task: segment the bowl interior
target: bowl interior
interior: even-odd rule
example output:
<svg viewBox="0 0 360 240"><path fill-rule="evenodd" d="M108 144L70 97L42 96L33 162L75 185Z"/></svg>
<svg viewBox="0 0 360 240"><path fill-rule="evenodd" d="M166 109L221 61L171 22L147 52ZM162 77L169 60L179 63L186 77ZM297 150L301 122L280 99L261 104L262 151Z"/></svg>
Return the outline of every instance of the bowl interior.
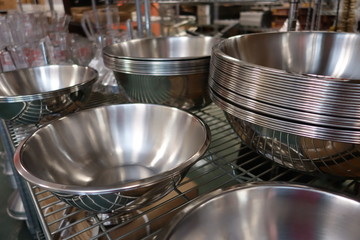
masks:
<svg viewBox="0 0 360 240"><path fill-rule="evenodd" d="M2 73L0 75L0 98L5 97L13 97L25 95L30 95L56 91L62 89L71 87L96 79L97 75L96 71L88 67L73 65L48 65L39 67L24 69Z"/></svg>
<svg viewBox="0 0 360 240"><path fill-rule="evenodd" d="M22 167L26 172L24 177L37 184L52 188L54 183L60 185L67 190L84 190L96 188L110 188L122 187L127 183L150 178L182 166L187 166L201 156L206 149L209 139L207 128L199 119L188 113L177 109L158 105L144 104L123 104L96 108L79 112L57 120L40 129L27 139L20 152L20 160Z"/></svg>
<svg viewBox="0 0 360 240"><path fill-rule="evenodd" d="M141 60L173 60L197 58L210 57L212 48L213 45L220 41L220 38L206 37L187 37L163 37L155 38L137 39L124 42L105 47L103 51L105 55L112 56L119 58L127 58Z"/></svg>
<svg viewBox="0 0 360 240"><path fill-rule="evenodd" d="M178 239L280 239L288 240L301 239L357 239L360 232L357 223L360 210L360 203L337 195L311 189L291 186L268 186L264 185L235 190L216 195L204 201L199 201L196 207L190 209L181 220L174 221L173 229L169 230L169 237L165 238L173 240Z"/></svg>
<svg viewBox="0 0 360 240"><path fill-rule="evenodd" d="M292 73L326 76L335 78L354 79L360 79L360 69L356 66L360 60L360 55L356 53L360 52L360 38L359 34L343 33L309 32L277 32L275 33L268 33L252 34L237 36L223 41L220 48L222 52L231 57L248 63L281 70Z"/></svg>

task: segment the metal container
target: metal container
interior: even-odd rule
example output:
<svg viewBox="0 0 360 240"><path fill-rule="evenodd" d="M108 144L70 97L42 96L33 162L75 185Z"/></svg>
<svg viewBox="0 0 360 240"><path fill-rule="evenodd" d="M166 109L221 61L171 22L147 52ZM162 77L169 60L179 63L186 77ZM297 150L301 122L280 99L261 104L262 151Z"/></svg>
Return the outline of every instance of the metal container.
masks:
<svg viewBox="0 0 360 240"><path fill-rule="evenodd" d="M334 176L350 178L360 178L360 145L350 143L312 138L284 132L260 126L246 121L228 114L226 114L230 124L245 144L258 153L267 158L281 165L294 169L311 173L319 173L330 174Z"/></svg>
<svg viewBox="0 0 360 240"><path fill-rule="evenodd" d="M119 212L124 215L129 215L132 211L152 203L171 191L182 179L188 170L206 151L210 142L210 130L204 122L194 115L179 109L167 106L147 104L121 104L101 107L80 111L51 122L33 133L18 146L14 159L16 169L27 181L53 192L58 198L75 207L94 212L103 213Z"/></svg>
<svg viewBox="0 0 360 240"><path fill-rule="evenodd" d="M93 85L97 79L98 74L94 69L87 67L75 65L49 65L25 69L21 69L0 74L0 118L22 124L35 124L48 121L54 118L57 118L77 110L83 106L89 98Z"/></svg>
<svg viewBox="0 0 360 240"><path fill-rule="evenodd" d="M336 121L335 117L340 117L350 125L359 125L359 104L357 96L360 92L360 72L355 66L360 59L355 53L360 49L360 38L358 34L346 33L316 32L276 32L268 33L241 35L224 40L213 49L210 75L219 85L238 94L266 104L297 111L321 115L318 119Z"/></svg>
<svg viewBox="0 0 360 240"><path fill-rule="evenodd" d="M156 239L171 240L205 239L210 240L243 239L286 240L315 239L321 240L340 239L357 240L360 234L360 230L357 225L360 219L360 203L347 197L310 187L291 184L268 182L270 183L243 184L226 189L220 189L203 196L191 203L173 218Z"/></svg>
<svg viewBox="0 0 360 240"><path fill-rule="evenodd" d="M269 32L271 33L248 34L238 36L227 39L223 44L219 53L223 59L227 59L237 64L245 64L258 67L266 71L275 71L279 74L287 75L291 73L300 77L304 77L309 76L318 77L318 81L335 81L360 80L360 69L356 66L360 60L360 56L357 54L360 50L360 35L353 33L323 32Z"/></svg>
<svg viewBox="0 0 360 240"><path fill-rule="evenodd" d="M212 46L221 41L221 38L205 37L160 37L156 38L137 39L112 45L104 48L103 51L104 64L113 71L118 84L122 86L131 101L135 102L152 103L172 106L188 110L198 109L202 108L211 103L207 87L208 83L209 65Z"/></svg>
<svg viewBox="0 0 360 240"><path fill-rule="evenodd" d="M232 126L245 143L260 154L271 160L288 167L295 169L313 173L318 172L349 178L358 178L360 174L360 166L358 146L360 142L360 120L359 116L360 72L355 66L360 59L356 53L360 48L360 38L358 34L346 33L314 32L273 32L265 33L240 35L225 40L213 47L209 77L210 95L212 99L221 109L225 111Z"/></svg>

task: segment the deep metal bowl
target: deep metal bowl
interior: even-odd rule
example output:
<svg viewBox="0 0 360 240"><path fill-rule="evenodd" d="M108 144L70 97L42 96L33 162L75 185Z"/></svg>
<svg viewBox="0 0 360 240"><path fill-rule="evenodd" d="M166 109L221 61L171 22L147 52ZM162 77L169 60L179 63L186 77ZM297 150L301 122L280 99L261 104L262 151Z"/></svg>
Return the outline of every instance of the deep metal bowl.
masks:
<svg viewBox="0 0 360 240"><path fill-rule="evenodd" d="M310 187L280 183L261 183L235 186L224 190L217 190L198 199L189 205L175 216L159 235L157 239L166 240L180 240L197 239L218 240L237 239L292 240L315 239L319 240L340 239L355 240L359 238L360 232L358 225L360 218L360 203L347 197Z"/></svg>
<svg viewBox="0 0 360 240"><path fill-rule="evenodd" d="M194 115L179 109L160 105L144 104L121 104L101 107L77 112L54 121L37 130L18 146L14 159L16 170L28 181L52 192L60 199L73 206L93 212L110 212L117 211L126 213L142 207L155 201L173 189L182 179L190 167L204 154L210 143L210 131L206 124Z"/></svg>
<svg viewBox="0 0 360 240"><path fill-rule="evenodd" d="M208 90L208 81L210 57L212 47L221 40L220 38L208 37L160 37L156 38L138 39L112 45L104 48L103 51L104 64L113 71L118 84L123 87L132 102L161 104L180 108L188 110L200 109L211 103Z"/></svg>
<svg viewBox="0 0 360 240"><path fill-rule="evenodd" d="M93 85L97 79L97 73L94 69L87 67L75 65L49 65L25 69L21 69L0 74L0 118L18 123L31 124L48 121L56 117L57 118L77 110L83 106L89 98Z"/></svg>
<svg viewBox="0 0 360 240"><path fill-rule="evenodd" d="M360 35L355 33L321 32L272 32L270 33L246 34L233 37L226 40L218 47L219 55L222 59L226 59L236 64L245 64L259 67L263 70L272 72L276 69L279 74L287 75L289 73L306 76L318 77L318 80L328 80L333 81L338 80L342 81L347 80L360 80L360 69L356 66L360 60L359 54L357 54L360 50Z"/></svg>

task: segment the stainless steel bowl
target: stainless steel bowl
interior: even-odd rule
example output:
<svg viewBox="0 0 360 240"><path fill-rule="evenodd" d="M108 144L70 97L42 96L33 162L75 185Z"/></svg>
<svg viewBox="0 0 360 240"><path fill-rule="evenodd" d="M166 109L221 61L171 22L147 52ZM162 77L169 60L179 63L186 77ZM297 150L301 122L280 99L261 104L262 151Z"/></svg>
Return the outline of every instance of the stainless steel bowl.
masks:
<svg viewBox="0 0 360 240"><path fill-rule="evenodd" d="M349 178L360 178L360 145L351 143L312 138L288 133L257 125L225 113L230 124L245 144L258 153L266 158L271 160L281 165L294 169L311 173L320 173L329 174L333 176Z"/></svg>
<svg viewBox="0 0 360 240"><path fill-rule="evenodd" d="M193 60L203 58L209 58L211 54L212 46L219 41L219 38L209 37L198 37L182 36L180 37L175 36L171 37L158 37L152 38L136 39L108 46L103 49L104 55L117 59L124 59L146 61L156 61Z"/></svg>
<svg viewBox="0 0 360 240"><path fill-rule="evenodd" d="M202 108L211 103L207 85L208 85L209 65L212 46L221 41L221 38L205 37L160 37L156 38L137 39L105 47L103 51L104 64L113 71L118 84L121 85L132 102L151 103L167 105L184 109L190 110Z"/></svg>
<svg viewBox="0 0 360 240"><path fill-rule="evenodd" d="M126 74L118 72L114 72L114 75L119 85L121 85L125 92L131 102L148 103L167 105L187 110L195 110L200 109L210 104L211 100L208 89L208 72L195 74L172 76L156 76L144 75Z"/></svg>
<svg viewBox="0 0 360 240"><path fill-rule="evenodd" d="M144 104L121 104L101 107L77 112L54 121L37 130L18 146L14 159L16 169L27 181L51 191L62 200L73 206L93 212L120 212L127 213L151 203L157 200L173 189L182 179L188 170L205 152L210 142L210 131L206 124L194 115L179 109L160 105Z"/></svg>
<svg viewBox="0 0 360 240"><path fill-rule="evenodd" d="M35 124L48 121L54 118L60 117L79 109L84 105L89 98L93 85L97 79L97 73L94 69L87 67L75 65L49 65L45 66L23 69L2 73L0 75L0 118L18 123L27 124Z"/></svg>
<svg viewBox="0 0 360 240"><path fill-rule="evenodd" d="M329 81L360 80L360 69L356 66L360 60L360 56L357 54L360 50L360 34L352 33L326 32L272 32L270 33L246 34L230 38L223 42L219 52L219 57L223 59L229 60L235 64L240 64L245 63L250 66L250 65L259 67L263 70L271 72L275 71L279 74L287 75L290 73L295 74L300 77L312 76L313 77L318 77L318 81L324 80Z"/></svg>
<svg viewBox="0 0 360 240"><path fill-rule="evenodd" d="M283 183L259 183L235 186L224 190L217 190L198 199L193 202L175 216L159 235L157 239L166 240L180 240L201 239L214 240L241 239L250 240L254 239L273 240L293 240L314 239L321 240L340 239L355 240L359 238L360 232L358 225L360 218L360 203L347 197L310 187Z"/></svg>
<svg viewBox="0 0 360 240"><path fill-rule="evenodd" d="M231 125L246 144L265 157L290 168L310 172L320 172L343 177L358 178L360 174L360 166L358 146L360 142L360 120L359 116L360 72L355 65L360 59L356 53L360 48L360 38L358 34L348 33L313 32L273 32L241 35L224 40L213 48L210 66L209 81L210 96L215 103L228 114Z"/></svg>

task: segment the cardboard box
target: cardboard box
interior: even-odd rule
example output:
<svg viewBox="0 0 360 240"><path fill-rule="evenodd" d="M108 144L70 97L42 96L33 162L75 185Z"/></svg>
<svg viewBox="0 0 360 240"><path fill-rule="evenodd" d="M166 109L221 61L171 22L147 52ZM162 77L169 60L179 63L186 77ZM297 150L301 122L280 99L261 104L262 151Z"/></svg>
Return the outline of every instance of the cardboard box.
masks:
<svg viewBox="0 0 360 240"><path fill-rule="evenodd" d="M17 1L15 0L0 0L0 10L10 10L17 9Z"/></svg>

